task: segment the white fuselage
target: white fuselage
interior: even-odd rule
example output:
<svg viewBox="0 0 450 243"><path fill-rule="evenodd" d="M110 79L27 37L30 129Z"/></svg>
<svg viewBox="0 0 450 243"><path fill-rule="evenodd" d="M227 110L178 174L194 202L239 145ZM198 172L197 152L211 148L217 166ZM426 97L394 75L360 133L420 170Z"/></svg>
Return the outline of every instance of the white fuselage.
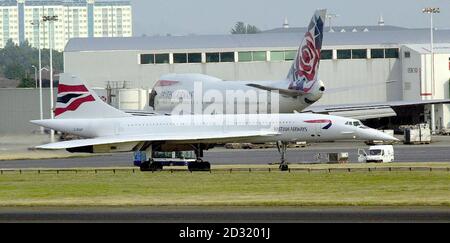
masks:
<svg viewBox="0 0 450 243"><path fill-rule="evenodd" d="M327 115L309 114L265 114L259 115L252 114L248 115L195 115L173 116L157 116L112 118L88 119L61 119L36 121L37 124L60 131L88 138L105 137L124 135L133 135L150 134L155 136L172 134L176 135L205 134L223 134L250 131L270 131L279 134L274 136L261 136L246 138L228 138L212 139L208 142L212 143L235 142L245 142L258 143L282 141L290 142L301 141L328 141L349 139L362 140L378 139L383 140L389 137L384 137L384 133L365 127L357 120ZM178 141L172 143L184 143Z"/></svg>
<svg viewBox="0 0 450 243"><path fill-rule="evenodd" d="M158 84L153 88L156 93L150 105L157 111L172 112L180 103L180 96L184 98L189 95L191 107L191 113L198 114L207 114L206 110L212 105L220 111L216 113L231 114L270 113L291 113L295 111L300 112L320 99L323 95L323 91L319 90L323 83L318 83L311 93L294 97L281 94L275 91L270 92L260 89L248 86L248 84L257 84L271 87L288 89L288 81L224 81L211 76L196 74L169 74L160 78L166 83L163 85Z"/></svg>

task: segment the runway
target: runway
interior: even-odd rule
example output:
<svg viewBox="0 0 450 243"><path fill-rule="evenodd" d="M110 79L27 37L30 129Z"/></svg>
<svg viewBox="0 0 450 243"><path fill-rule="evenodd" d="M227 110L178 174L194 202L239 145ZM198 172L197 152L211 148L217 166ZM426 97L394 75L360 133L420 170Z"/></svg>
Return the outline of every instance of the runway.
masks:
<svg viewBox="0 0 450 243"><path fill-rule="evenodd" d="M361 223L368 222L446 222L450 222L450 210L446 208L377 208L347 207L341 208L329 207L295 208L268 208L248 207L242 208L234 207L212 208L176 208L128 207L126 208L14 208L0 208L0 223L11 222L40 222L57 223L92 222L135 222L158 223L279 223L294 223L317 222L333 223L338 222L357 222Z"/></svg>
<svg viewBox="0 0 450 243"><path fill-rule="evenodd" d="M70 159L21 160L11 161L0 161L0 169L17 168L72 168L95 167L127 167L132 166L132 160L133 156L130 152L123 154L119 154ZM214 165L251 164L265 164L279 162L279 155L276 149L257 149L249 150L216 148L205 152L205 160L209 161ZM440 143L429 145L395 145L395 162L450 162L450 145L446 143ZM362 143L327 143L325 144L314 144L305 148L298 148L288 149L287 158L290 163L308 163L317 162L317 153L342 152L348 152L350 157L350 162L358 162L358 148L363 148L368 149L368 146Z"/></svg>

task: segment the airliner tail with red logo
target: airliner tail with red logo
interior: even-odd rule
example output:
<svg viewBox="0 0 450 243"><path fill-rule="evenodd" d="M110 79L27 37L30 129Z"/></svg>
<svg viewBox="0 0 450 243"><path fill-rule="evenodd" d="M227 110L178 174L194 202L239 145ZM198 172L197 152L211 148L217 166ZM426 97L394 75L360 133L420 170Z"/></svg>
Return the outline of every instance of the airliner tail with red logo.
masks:
<svg viewBox="0 0 450 243"><path fill-rule="evenodd" d="M125 117L129 115L119 110L115 109L102 101L100 97L94 92L86 86L82 80L68 73L60 74L60 82L58 86L58 92L56 106L54 112L56 119L90 118L104 118Z"/></svg>
<svg viewBox="0 0 450 243"><path fill-rule="evenodd" d="M287 78L290 83L289 88L291 90L296 90L306 94L312 92L318 81L318 72L320 61L323 38L323 32L326 13L326 10L317 10L311 20L306 33L295 58Z"/></svg>

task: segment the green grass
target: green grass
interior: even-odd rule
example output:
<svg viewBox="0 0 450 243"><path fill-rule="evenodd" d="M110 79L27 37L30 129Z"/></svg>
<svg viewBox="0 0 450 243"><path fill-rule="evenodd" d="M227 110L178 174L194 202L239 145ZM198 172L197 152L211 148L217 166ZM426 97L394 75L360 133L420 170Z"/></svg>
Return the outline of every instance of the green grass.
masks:
<svg viewBox="0 0 450 243"><path fill-rule="evenodd" d="M55 174L28 172L22 174L9 172L0 176L0 206L169 206L198 206L202 205L219 206L380 206L385 205L396 206L400 205L415 206L450 206L450 173L443 171L428 172L424 171L410 172L399 172L371 172L333 173L317 172L313 173L301 172L290 173L274 172L232 172L197 173L179 172L142 173L120 172L114 174L110 172L101 172L97 174L90 172L75 173L69 172Z"/></svg>

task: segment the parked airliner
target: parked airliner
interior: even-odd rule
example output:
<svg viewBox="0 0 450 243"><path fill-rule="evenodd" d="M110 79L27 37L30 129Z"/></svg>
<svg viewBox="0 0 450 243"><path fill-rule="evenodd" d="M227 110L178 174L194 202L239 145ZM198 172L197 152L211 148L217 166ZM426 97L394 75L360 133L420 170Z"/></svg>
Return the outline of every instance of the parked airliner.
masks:
<svg viewBox="0 0 450 243"><path fill-rule="evenodd" d="M201 92L201 97L210 90L215 90L220 92L225 99L220 101L216 100L214 102L218 105L225 105L230 102L237 103L238 106L245 106L247 101L245 99L241 101L227 101L226 91L235 90L246 92L250 90L255 91L275 91L280 104L280 112L285 113L286 111L291 112L294 110L300 111L319 100L322 96L325 89L323 82L318 79L318 74L323 37L323 32L326 10L317 10L312 18L307 31L286 78L282 80L272 81L224 81L218 78L201 74L168 74L161 77L154 87L150 99L150 105L157 111L171 111L178 103L178 98L173 96L179 90L186 90L190 93ZM201 90L194 90L196 82L202 84ZM204 101L205 107L209 101Z"/></svg>
<svg viewBox="0 0 450 243"><path fill-rule="evenodd" d="M295 113L291 114L257 114L175 115L133 116L108 105L100 98L77 77L67 74L61 74L55 113L55 119L30 121L34 124L85 138L85 139L65 141L40 146L36 148L45 149L66 149L71 152L117 152L144 151L150 159L140 167L144 170L153 167L151 156L153 150L160 151L178 151L195 150L197 157L197 163L193 163L188 167L192 170L210 168L210 163L202 161L203 150L211 148L217 143L241 142L256 143L277 142L281 155L281 170L288 169L285 153L289 142L302 141L314 142L321 141L348 140L396 140L395 138L377 130L366 127L358 120L328 115Z"/></svg>

